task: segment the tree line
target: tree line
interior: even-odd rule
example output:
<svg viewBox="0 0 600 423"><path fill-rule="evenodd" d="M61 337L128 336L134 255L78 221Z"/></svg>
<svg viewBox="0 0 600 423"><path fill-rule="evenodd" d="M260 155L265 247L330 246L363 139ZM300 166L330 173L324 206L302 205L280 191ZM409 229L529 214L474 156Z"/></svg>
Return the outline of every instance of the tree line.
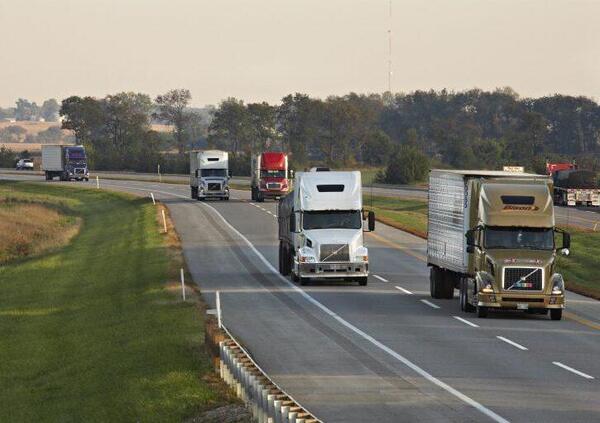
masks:
<svg viewBox="0 0 600 423"><path fill-rule="evenodd" d="M45 100L40 107L35 101L32 102L23 98L19 98L16 102L15 107L4 108L0 108L0 120L8 120L13 119L17 121L38 121L43 120L47 122L56 122L58 119L59 105L56 99L53 98Z"/></svg>
<svg viewBox="0 0 600 423"><path fill-rule="evenodd" d="M249 173L250 154L269 149L289 151L294 168L299 169L316 164L326 164L333 167L377 166L383 168L380 178L388 182L407 183L424 179L430 166L481 169L500 169L504 165L521 165L532 171L543 172L545 160L576 160L586 168L600 169L600 105L590 98L556 95L532 99L519 97L510 87L493 91L471 90L461 92L439 91L417 91L410 93L359 94L353 93L321 99L298 93L285 96L279 104L247 103L235 98L227 98L207 114L189 107L191 96L188 90L172 90L152 100L148 95L139 93L120 93L100 99L74 96L63 100L60 111L64 128L73 130L77 141L87 146L94 166L98 169L123 169L154 171L159 163L164 170L187 172L186 149L202 147L219 148L230 152L234 174ZM174 129L170 134L152 130L151 122L167 123Z"/></svg>

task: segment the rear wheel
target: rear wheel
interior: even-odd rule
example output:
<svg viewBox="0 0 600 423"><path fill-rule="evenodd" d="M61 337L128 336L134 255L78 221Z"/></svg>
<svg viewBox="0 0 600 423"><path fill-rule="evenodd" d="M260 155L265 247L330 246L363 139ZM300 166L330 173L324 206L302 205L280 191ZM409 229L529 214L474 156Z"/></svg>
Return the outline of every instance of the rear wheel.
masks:
<svg viewBox="0 0 600 423"><path fill-rule="evenodd" d="M454 292L454 276L451 272L445 271L436 266L431 266L430 271L430 294L432 298L441 299L449 299L453 298Z"/></svg>
<svg viewBox="0 0 600 423"><path fill-rule="evenodd" d="M256 201L260 203L260 202L264 202L264 197L263 195L259 190L256 195Z"/></svg>
<svg viewBox="0 0 600 423"><path fill-rule="evenodd" d="M197 199L198 197L198 187L191 187L191 198L193 199Z"/></svg>
<svg viewBox="0 0 600 423"><path fill-rule="evenodd" d="M360 277L359 276L358 281L359 286L366 286L368 282L368 277Z"/></svg>
<svg viewBox="0 0 600 423"><path fill-rule="evenodd" d="M453 299L454 295L454 290L456 277L455 274L449 271L442 271L441 279L442 281L442 298L447 299Z"/></svg>
<svg viewBox="0 0 600 423"><path fill-rule="evenodd" d="M50 173L49 172L45 172L45 178L48 182L48 180L52 180L52 177Z"/></svg>
<svg viewBox="0 0 600 423"><path fill-rule="evenodd" d="M557 321L562 319L562 309L550 309L550 316L551 320L555 320Z"/></svg>

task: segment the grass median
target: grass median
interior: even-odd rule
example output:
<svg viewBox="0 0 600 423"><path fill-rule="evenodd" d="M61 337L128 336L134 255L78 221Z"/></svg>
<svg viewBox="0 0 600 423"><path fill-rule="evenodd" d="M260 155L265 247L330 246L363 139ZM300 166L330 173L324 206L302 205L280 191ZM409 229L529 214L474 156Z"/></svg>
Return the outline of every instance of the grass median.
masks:
<svg viewBox="0 0 600 423"><path fill-rule="evenodd" d="M9 262L0 269L0 289L3 293L0 308L0 387L0 421L181 421L230 401L222 384L215 380L209 360L203 349L203 316L198 297L193 295L185 303L180 300L180 293L169 288L176 277L168 239L161 234L157 220L157 210L148 200L96 190L35 184L0 182L0 202L8 196L47 205L60 204L66 214L82 220L80 231L67 245L35 257Z"/></svg>

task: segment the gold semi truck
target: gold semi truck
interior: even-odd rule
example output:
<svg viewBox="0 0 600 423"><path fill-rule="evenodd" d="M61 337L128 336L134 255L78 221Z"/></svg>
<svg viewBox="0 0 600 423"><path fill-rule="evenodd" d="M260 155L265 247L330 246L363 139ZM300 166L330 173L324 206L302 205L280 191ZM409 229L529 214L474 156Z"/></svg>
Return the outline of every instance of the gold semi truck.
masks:
<svg viewBox="0 0 600 423"><path fill-rule="evenodd" d="M460 308L466 312L477 312L478 317L486 317L490 309L512 309L550 315L552 320L561 320L565 301L563 276L555 270L557 254L569 255L570 235L555 227L552 180L546 176L532 174L492 171L431 170L429 182L429 196L427 256L430 269L430 293L433 298L453 298L455 288L459 290Z"/></svg>

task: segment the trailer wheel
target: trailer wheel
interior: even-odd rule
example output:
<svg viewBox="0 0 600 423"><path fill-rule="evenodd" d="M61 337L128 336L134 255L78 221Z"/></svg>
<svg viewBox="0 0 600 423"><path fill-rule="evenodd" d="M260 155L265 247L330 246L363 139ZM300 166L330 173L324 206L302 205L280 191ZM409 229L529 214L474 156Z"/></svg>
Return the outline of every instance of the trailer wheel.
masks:
<svg viewBox="0 0 600 423"><path fill-rule="evenodd" d="M440 298L447 299L453 299L454 295L455 282L456 276L451 272L446 270L441 272L441 277L440 277L442 284L441 291L442 297Z"/></svg>
<svg viewBox="0 0 600 423"><path fill-rule="evenodd" d="M439 277L440 269L435 266L431 266L430 269L430 296L433 298L440 298L439 287Z"/></svg>
<svg viewBox="0 0 600 423"><path fill-rule="evenodd" d="M477 306L477 316L480 318L486 318L488 314L488 307L484 306Z"/></svg>
<svg viewBox="0 0 600 423"><path fill-rule="evenodd" d="M550 316L551 320L557 321L562 319L562 309L550 309Z"/></svg>

